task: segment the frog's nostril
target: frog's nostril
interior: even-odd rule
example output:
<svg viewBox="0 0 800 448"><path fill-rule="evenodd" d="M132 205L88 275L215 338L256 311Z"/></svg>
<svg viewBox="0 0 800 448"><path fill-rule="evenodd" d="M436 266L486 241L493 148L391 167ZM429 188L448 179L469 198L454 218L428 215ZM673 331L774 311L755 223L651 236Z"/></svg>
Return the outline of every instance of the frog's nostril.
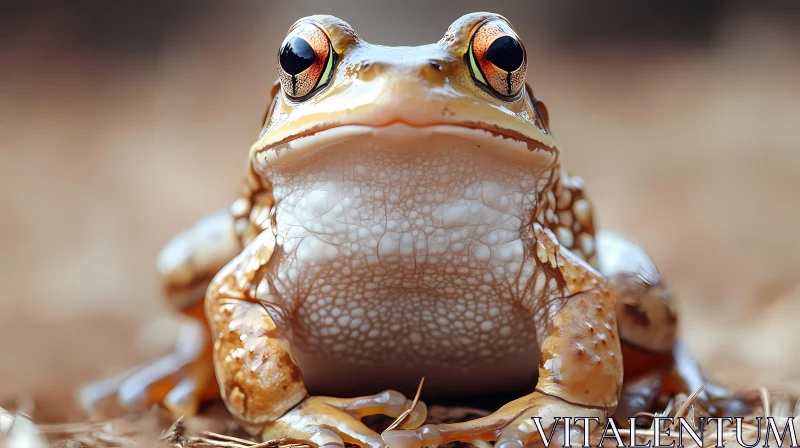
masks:
<svg viewBox="0 0 800 448"><path fill-rule="evenodd" d="M381 62L377 62L370 60L366 60L359 63L355 69L358 79L365 81L371 81L382 72L384 71L384 64Z"/></svg>
<svg viewBox="0 0 800 448"><path fill-rule="evenodd" d="M444 68L441 62L429 58L426 63L421 64L418 68L418 72L422 80L432 84L439 85L445 81L446 77L444 74Z"/></svg>

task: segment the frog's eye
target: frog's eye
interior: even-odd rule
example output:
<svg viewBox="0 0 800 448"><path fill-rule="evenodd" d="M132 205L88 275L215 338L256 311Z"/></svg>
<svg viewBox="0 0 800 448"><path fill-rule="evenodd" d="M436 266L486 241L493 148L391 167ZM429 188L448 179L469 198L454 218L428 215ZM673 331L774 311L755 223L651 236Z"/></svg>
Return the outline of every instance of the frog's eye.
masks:
<svg viewBox="0 0 800 448"><path fill-rule="evenodd" d="M501 19L490 19L479 26L472 36L466 58L473 78L481 85L485 86L494 94L504 99L510 99L517 96L521 92L525 79L527 64L525 49L517 35L508 23Z"/></svg>
<svg viewBox="0 0 800 448"><path fill-rule="evenodd" d="M324 86L330 81L336 56L327 34L315 24L310 22L298 23L290 32L281 46L278 57L278 72L283 91L289 97L296 100L302 100L307 98Z"/></svg>

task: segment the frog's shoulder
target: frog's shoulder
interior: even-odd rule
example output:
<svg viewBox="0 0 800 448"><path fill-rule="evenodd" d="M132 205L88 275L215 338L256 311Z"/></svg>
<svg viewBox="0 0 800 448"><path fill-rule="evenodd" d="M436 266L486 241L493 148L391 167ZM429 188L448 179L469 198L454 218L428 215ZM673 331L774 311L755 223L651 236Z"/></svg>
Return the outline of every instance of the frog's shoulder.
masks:
<svg viewBox="0 0 800 448"><path fill-rule="evenodd" d="M591 264L596 267L595 226L593 208L591 203L585 194L584 183L580 177L570 175L566 170L556 166L550 173L550 180L547 186L539 196L539 205L537 209L536 221L546 228L550 229L557 237L560 244Z"/></svg>

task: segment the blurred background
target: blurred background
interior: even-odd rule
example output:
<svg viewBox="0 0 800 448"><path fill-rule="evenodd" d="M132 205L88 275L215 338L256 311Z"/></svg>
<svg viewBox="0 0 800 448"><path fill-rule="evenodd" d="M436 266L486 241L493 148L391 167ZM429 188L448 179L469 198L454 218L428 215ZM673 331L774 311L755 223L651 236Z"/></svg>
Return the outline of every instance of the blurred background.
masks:
<svg viewBox="0 0 800 448"><path fill-rule="evenodd" d="M418 45L438 40L451 22L466 12L489 9L510 18L530 52L528 80L547 105L566 165L585 179L599 214L600 225L627 233L650 252L677 297L684 334L691 348L714 377L735 386L800 389L800 331L794 322L800 315L800 240L798 236L800 173L800 2L535 2L523 1L273 2L147 1L2 2L0 13L0 407L24 403L44 422L80 419L67 405L79 384L118 373L171 349L178 319L160 300L154 266L156 254L173 234L235 199L249 146L256 137L275 72L275 55L286 31L298 17L328 12L347 20L367 41L390 45Z"/></svg>

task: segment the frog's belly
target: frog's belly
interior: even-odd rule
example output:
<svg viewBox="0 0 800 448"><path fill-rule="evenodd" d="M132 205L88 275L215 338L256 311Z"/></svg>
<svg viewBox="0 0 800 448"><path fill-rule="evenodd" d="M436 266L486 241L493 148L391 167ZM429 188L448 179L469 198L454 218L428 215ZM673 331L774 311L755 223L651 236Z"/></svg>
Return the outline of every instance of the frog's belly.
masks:
<svg viewBox="0 0 800 448"><path fill-rule="evenodd" d="M446 396L515 391L535 386L539 353L533 321L528 312L508 302L475 289L453 287L451 294L434 287L407 290L399 287L382 290L370 300L346 301L332 297L330 302L310 302L298 309L294 326L293 351L301 367L307 386L313 393L347 395L373 393L390 387L412 395L422 377L426 378L426 395ZM352 283L342 292L352 292L351 296L361 296L365 292L361 283Z"/></svg>
<svg viewBox="0 0 800 448"><path fill-rule="evenodd" d="M412 393L422 377L426 378L426 391L438 395L453 395L515 390L534 385L539 357L534 321L530 312L523 307L526 280L521 280L528 261L508 262L502 268L494 269L487 263L469 263L470 257L442 262L414 264L413 260L394 259L399 262L368 262L364 254L355 251L327 266L304 266L297 259L284 261L298 269L294 292L297 304L291 318L293 351L311 391L327 394L363 394L390 388Z"/></svg>

